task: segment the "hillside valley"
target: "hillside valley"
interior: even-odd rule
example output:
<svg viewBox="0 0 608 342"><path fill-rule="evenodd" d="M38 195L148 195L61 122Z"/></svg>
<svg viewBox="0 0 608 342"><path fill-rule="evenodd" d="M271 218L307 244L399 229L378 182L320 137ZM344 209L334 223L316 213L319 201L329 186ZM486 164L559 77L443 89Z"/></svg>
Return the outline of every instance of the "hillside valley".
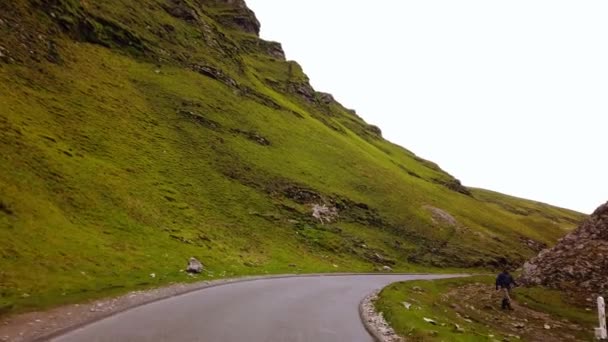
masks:
<svg viewBox="0 0 608 342"><path fill-rule="evenodd" d="M259 39L260 24L242 0L13 0L0 2L0 316L178 282L256 274L323 272L436 271L443 269L489 270L508 266L516 267L572 230L586 215L550 205L465 186L438 165L384 139L380 128L365 122L354 110L344 107L329 94L314 90L299 63L286 60L280 44ZM194 256L206 266L198 277L183 272L189 258ZM413 125L403 128L403 135L418 128ZM449 144L437 136L437 144Z"/></svg>

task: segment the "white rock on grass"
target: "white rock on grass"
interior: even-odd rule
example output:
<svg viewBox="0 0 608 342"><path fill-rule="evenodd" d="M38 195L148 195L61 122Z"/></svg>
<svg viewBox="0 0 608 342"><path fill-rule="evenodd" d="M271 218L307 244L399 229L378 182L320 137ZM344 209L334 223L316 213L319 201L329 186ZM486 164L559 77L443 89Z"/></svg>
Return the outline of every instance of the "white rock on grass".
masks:
<svg viewBox="0 0 608 342"><path fill-rule="evenodd" d="M189 260L189 262L187 267L186 272L191 273L200 273L202 272L204 267L202 263L195 258L193 257L192 256Z"/></svg>
<svg viewBox="0 0 608 342"><path fill-rule="evenodd" d="M423 317L423 319L424 321L433 325L437 325L437 322L434 320L429 318Z"/></svg>

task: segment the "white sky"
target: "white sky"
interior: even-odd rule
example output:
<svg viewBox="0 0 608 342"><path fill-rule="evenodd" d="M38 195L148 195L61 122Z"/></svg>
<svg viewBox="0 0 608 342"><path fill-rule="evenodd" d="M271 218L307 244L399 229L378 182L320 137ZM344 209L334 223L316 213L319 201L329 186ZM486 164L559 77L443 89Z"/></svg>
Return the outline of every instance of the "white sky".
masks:
<svg viewBox="0 0 608 342"><path fill-rule="evenodd" d="M589 213L608 199L608 1L512 0L418 0L247 0L249 7L255 11L262 24L262 38L282 42L288 58L300 62L316 90L332 93L345 106L354 109L369 122L380 126L386 138L407 148L422 157L434 161L465 184L541 201Z"/></svg>

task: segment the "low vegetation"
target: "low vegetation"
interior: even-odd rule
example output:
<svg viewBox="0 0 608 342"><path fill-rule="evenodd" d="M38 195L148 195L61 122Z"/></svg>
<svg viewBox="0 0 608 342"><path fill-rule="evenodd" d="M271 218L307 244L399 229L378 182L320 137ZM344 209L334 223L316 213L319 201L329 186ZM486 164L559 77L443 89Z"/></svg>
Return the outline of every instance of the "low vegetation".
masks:
<svg viewBox="0 0 608 342"><path fill-rule="evenodd" d="M540 287L526 288L516 288L513 292L513 303L514 311L504 311L500 309L501 293L495 290L493 277L479 276L478 277L431 281L422 281L393 284L382 290L375 304L377 310L383 313L385 318L398 334L408 341L541 341L590 341L593 337L593 333L597 320L593 304L588 302L586 307L557 291Z"/></svg>

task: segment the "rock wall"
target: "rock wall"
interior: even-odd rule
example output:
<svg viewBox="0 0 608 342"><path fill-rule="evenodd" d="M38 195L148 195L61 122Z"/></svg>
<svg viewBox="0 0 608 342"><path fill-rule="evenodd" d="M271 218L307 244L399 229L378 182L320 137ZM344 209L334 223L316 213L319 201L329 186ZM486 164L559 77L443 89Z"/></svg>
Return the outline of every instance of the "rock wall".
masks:
<svg viewBox="0 0 608 342"><path fill-rule="evenodd" d="M601 206L585 221L574 231L563 238L552 248L541 251L539 255L524 264L521 283L532 285L542 285L558 289L589 295L608 294L608 202Z"/></svg>

